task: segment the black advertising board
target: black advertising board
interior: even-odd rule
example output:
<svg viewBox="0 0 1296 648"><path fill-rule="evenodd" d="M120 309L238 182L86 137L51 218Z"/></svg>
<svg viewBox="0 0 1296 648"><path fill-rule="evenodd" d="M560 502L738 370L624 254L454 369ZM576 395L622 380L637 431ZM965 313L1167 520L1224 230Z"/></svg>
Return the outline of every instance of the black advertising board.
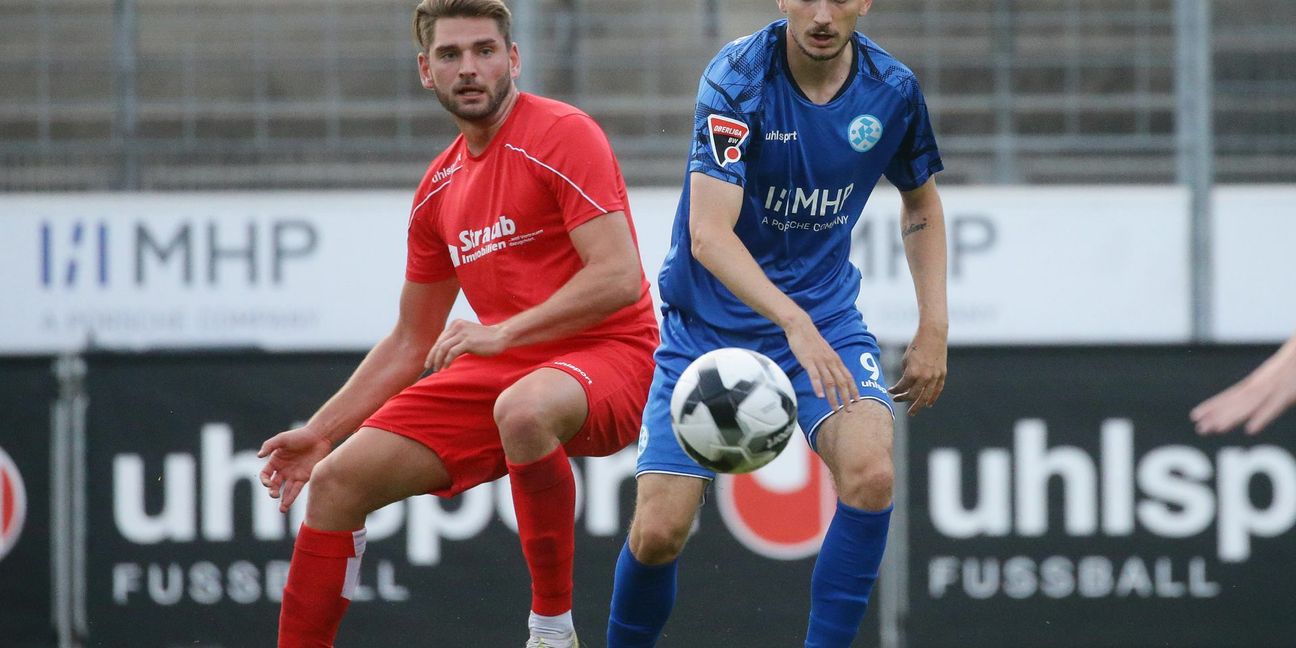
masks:
<svg viewBox="0 0 1296 648"><path fill-rule="evenodd" d="M57 643L52 612L51 497L50 465L51 407L57 395L51 358L0 358L0 644L17 647L53 646Z"/></svg>
<svg viewBox="0 0 1296 648"><path fill-rule="evenodd" d="M952 350L948 390L936 408L911 420L908 437L909 507L907 645L917 648L964 646L1260 647L1290 645L1296 620L1288 611L1296 504L1295 417L1287 414L1261 436L1196 437L1186 417L1191 406L1246 374L1273 348L1116 348L981 348ZM298 512L282 517L254 481L261 462L252 455L262 439L307 417L344 380L360 357L354 354L195 354L93 355L88 358L84 491L88 646L271 645ZM520 645L527 605L526 574L513 528L507 484L499 481L449 501L418 497L373 515L359 593L341 629L339 646L414 642ZM796 645L803 639L812 558L834 498L821 463L794 443L776 470L718 480L682 561L678 603L661 646ZM50 406L56 392L48 358L0 363L1 448L13 468L0 469L0 524L7 552L0 559L0 644L52 647L52 562ZM588 646L602 646L613 567L632 509L634 448L611 458L575 461L578 489L576 619ZM876 645L878 593L857 646ZM22 531L14 533L18 498L16 473L22 484Z"/></svg>
<svg viewBox="0 0 1296 648"><path fill-rule="evenodd" d="M952 350L947 388L936 408L913 419L909 426L910 513L909 610L905 627L910 647L1148 647L1202 648L1291 646L1296 636L1292 567L1296 562L1296 418L1289 413L1260 436L1196 437L1187 416L1192 406L1244 376L1274 350L1270 347L1186 348L980 348Z"/></svg>
<svg viewBox="0 0 1296 648"><path fill-rule="evenodd" d="M87 382L87 605L90 645L172 646L177 645L242 646L271 645L300 505L285 519L254 480L262 462L253 456L263 439L306 419L346 378L361 357L354 354L194 354L90 355ZM508 484L503 481L474 489L450 502L423 496L386 508L368 519L368 545L360 573L361 588L342 625L337 645L522 645L529 602L528 578L513 525ZM834 496L818 461L800 446L781 459L786 466L760 477L724 478L709 494L698 529L682 561L678 603L660 646L796 645L803 641L813 556ZM575 619L585 645L602 646L614 567L632 511L634 447L608 459L575 459L578 493ZM871 645L877 634L876 610L870 612L860 645ZM774 497L779 506L757 505Z"/></svg>

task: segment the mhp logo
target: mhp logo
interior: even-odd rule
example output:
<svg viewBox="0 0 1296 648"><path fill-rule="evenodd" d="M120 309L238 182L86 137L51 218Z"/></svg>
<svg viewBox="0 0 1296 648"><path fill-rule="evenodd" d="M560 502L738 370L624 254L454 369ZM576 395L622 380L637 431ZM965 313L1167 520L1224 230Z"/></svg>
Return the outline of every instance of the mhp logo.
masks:
<svg viewBox="0 0 1296 648"><path fill-rule="evenodd" d="M124 282L140 289L159 282L188 287L200 286L215 287L229 283L250 286L265 284L277 286L285 281L287 264L306 260L317 253L321 235L315 224L302 218L257 218L240 222L233 219L199 219L177 218L125 221L59 219L41 221L39 228L39 270L41 287L47 290L118 287Z"/></svg>
<svg viewBox="0 0 1296 648"><path fill-rule="evenodd" d="M17 542L22 530L26 512L26 491L21 475L12 459L0 447L0 560L4 557Z"/></svg>
<svg viewBox="0 0 1296 648"><path fill-rule="evenodd" d="M41 285L46 288L57 286L69 287L90 282L101 287L108 285L108 227L104 222L93 223L73 222L57 234L63 234L56 242L56 228L48 221L40 226L41 272Z"/></svg>

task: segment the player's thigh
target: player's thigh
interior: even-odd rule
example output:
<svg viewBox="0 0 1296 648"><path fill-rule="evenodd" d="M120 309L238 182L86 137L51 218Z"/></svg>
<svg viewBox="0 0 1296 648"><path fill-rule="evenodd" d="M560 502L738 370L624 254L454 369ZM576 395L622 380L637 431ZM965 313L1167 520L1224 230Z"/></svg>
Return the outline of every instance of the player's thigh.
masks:
<svg viewBox="0 0 1296 648"><path fill-rule="evenodd" d="M317 465L312 473L310 509L321 514L331 508L369 512L405 498L445 488L450 484L450 476L444 464L436 454L426 446L409 438L380 429L365 426L351 436Z"/></svg>
<svg viewBox="0 0 1296 648"><path fill-rule="evenodd" d="M495 402L505 387L525 374L526 368L508 358L483 358L466 354L457 358L451 365L422 379L391 398L364 422L364 426L393 432L422 446L438 458L449 476L448 484L425 491L441 497L452 497L470 488L498 478L507 472L502 442L492 414Z"/></svg>
<svg viewBox="0 0 1296 648"><path fill-rule="evenodd" d="M867 400L851 404L849 409L838 410L822 422L817 435L818 451L831 472L840 497L852 506L875 509L884 508L890 501L894 472L892 451L894 420L890 409L878 401Z"/></svg>
<svg viewBox="0 0 1296 648"><path fill-rule="evenodd" d="M894 422L891 412L886 406L875 401L864 401L851 404L849 409L840 409L821 423L818 434L818 451L831 470L854 468L882 461L889 463L891 459Z"/></svg>
<svg viewBox="0 0 1296 648"><path fill-rule="evenodd" d="M580 343L547 360L542 367L566 373L584 393L587 409L583 423L565 444L568 454L574 456L606 456L623 449L633 442L638 432L654 369L652 340L632 338L611 338Z"/></svg>
<svg viewBox="0 0 1296 648"><path fill-rule="evenodd" d="M691 476L656 473L646 473L638 476L636 490L636 505L630 533L631 551L641 560L652 562L655 556L667 561L679 553L688 537L709 480Z"/></svg>
<svg viewBox="0 0 1296 648"><path fill-rule="evenodd" d="M576 378L566 372L553 367L543 366L527 374L503 391L495 403L493 410L494 419L503 434L513 429L550 431L564 443L571 439L586 421L589 413L589 404L587 394Z"/></svg>

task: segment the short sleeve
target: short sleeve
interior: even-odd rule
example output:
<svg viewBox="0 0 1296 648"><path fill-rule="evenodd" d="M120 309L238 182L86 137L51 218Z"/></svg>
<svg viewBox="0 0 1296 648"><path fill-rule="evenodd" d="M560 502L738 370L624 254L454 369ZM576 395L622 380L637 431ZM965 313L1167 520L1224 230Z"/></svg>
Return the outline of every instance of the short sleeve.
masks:
<svg viewBox="0 0 1296 648"><path fill-rule="evenodd" d="M733 42L722 49L706 68L699 83L695 113L694 133L688 167L689 172L700 172L712 177L741 186L745 185L747 156L754 152L752 142L756 140L761 92L769 56L753 51L751 38Z"/></svg>
<svg viewBox="0 0 1296 648"><path fill-rule="evenodd" d="M889 181L901 191L909 191L924 185L933 174L944 169L922 92L916 80L911 77L904 82L902 87L908 101L907 127L904 138L884 172Z"/></svg>
<svg viewBox="0 0 1296 648"><path fill-rule="evenodd" d="M565 226L570 230L600 215L626 210L624 184L618 163L606 135L592 118L583 114L573 114L562 117L555 122L543 139L544 147L532 153L520 151L540 167L537 174L550 189L562 213Z"/></svg>
<svg viewBox="0 0 1296 648"><path fill-rule="evenodd" d="M420 283L430 283L448 279L454 276L454 265L451 258L452 252L435 228L433 208L425 196L416 196L416 202L410 216L407 237L407 252L406 279L411 282Z"/></svg>

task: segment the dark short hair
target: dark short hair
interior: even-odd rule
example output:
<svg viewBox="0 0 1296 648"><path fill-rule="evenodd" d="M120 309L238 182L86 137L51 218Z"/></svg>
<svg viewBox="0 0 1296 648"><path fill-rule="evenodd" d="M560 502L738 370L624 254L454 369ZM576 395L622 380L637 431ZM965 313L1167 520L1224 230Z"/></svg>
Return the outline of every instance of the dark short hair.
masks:
<svg viewBox="0 0 1296 648"><path fill-rule="evenodd" d="M414 11L413 22L414 37L422 52L427 52L432 44L435 24L438 19L451 17L488 18L495 20L507 46L512 43L510 34L511 12L502 0L421 0Z"/></svg>

